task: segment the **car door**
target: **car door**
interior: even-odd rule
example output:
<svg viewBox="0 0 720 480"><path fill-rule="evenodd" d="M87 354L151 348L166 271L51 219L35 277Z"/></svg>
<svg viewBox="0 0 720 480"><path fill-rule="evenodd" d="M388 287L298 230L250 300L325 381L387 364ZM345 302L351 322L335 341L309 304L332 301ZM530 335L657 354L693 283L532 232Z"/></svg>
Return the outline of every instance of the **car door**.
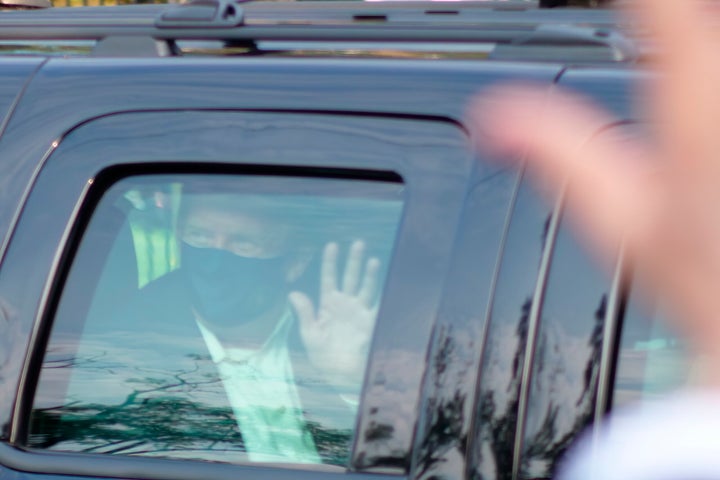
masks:
<svg viewBox="0 0 720 480"><path fill-rule="evenodd" d="M336 475L347 470L402 473L412 439L428 341L443 290L443 285L474 161L463 132L451 123L377 117L281 112L176 111L115 114L86 123L64 137L42 169L28 197L7 252L0 277L2 296L12 300L12 318L32 329L32 344L24 362L14 357L22 381L2 459L7 467L24 471L78 475L166 478L298 476ZM238 448L237 425L228 419L229 411L204 398L211 396L207 352L185 350L170 364L168 346L198 341L196 325L114 319L133 296L179 268L183 261L174 238L183 199L201 194L244 196L246 202L282 199L283 211L311 238L323 229L328 236L306 252L316 270L321 269L323 243L334 241L338 244L337 277L341 277L351 244L358 238L366 242L367 256L379 259L378 290L372 302L378 311L365 366L355 386L326 385L318 390L306 378L301 394L312 398L305 405L328 406L330 396L351 413L336 425L327 410L315 416L313 433L319 457L296 457L288 464L276 461L256 461ZM319 273L307 281L308 298L317 294ZM168 309L183 300L177 292L164 302Z"/></svg>
<svg viewBox="0 0 720 480"><path fill-rule="evenodd" d="M574 443L590 428L597 430L612 401L612 386L617 360L618 324L626 314L627 291L624 279L626 274L619 255L603 269L582 246L573 231L572 221L563 215L568 206L559 191L549 191L525 175L519 181L505 237L487 320L475 408L475 421L469 443L468 477L485 479L526 479L551 478ZM561 87L582 91L619 117L617 123L595 125L595 130L587 133L592 138L617 132L632 120L630 106L630 75L622 70L567 69L558 81ZM638 374L623 357L632 355L627 346L620 354L623 367L619 371L625 378ZM633 323L638 324L637 310L633 310ZM552 94L547 102L552 105Z"/></svg>

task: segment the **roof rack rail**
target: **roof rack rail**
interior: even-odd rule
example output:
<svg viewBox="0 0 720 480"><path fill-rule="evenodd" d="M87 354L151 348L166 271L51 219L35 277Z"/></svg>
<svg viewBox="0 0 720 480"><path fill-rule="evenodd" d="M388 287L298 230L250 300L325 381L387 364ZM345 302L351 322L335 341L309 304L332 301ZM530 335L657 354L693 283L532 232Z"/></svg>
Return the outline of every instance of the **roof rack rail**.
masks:
<svg viewBox="0 0 720 480"><path fill-rule="evenodd" d="M35 9L48 8L53 6L50 0L0 0L0 10L7 9Z"/></svg>
<svg viewBox="0 0 720 480"><path fill-rule="evenodd" d="M228 28L240 26L243 22L242 9L237 2L229 0L193 0L187 3L173 6L162 12L155 19L155 27L160 28Z"/></svg>
<svg viewBox="0 0 720 480"><path fill-rule="evenodd" d="M634 42L620 31L612 11L577 9L539 9L524 1L490 2L455 2L451 4L432 2L254 2L242 3L230 0L193 0L188 3L176 5L143 5L116 7L90 7L71 9L52 9L35 12L8 12L0 17L0 40L90 40L99 42L95 55L129 56L177 54L174 41L219 41L237 45L257 45L262 42L358 42L382 43L386 44L413 43L448 45L493 44L495 49L489 58L500 59L581 62L585 61L632 62L639 56ZM139 41L122 43L122 37L147 37L146 49L138 50ZM165 42L164 47L151 42Z"/></svg>
<svg viewBox="0 0 720 480"><path fill-rule="evenodd" d="M603 28L582 27L563 25L540 25L531 32L525 35L521 36L506 44L498 44L490 53L490 59L521 59L526 60L541 59L545 61L554 60L561 61L566 60L570 50L574 51L575 55L581 54L583 58L592 61L607 61L624 62L637 60L639 53L634 43L616 31Z"/></svg>
<svg viewBox="0 0 720 480"><path fill-rule="evenodd" d="M612 3L614 0L539 0L538 5L539 8L550 8L565 7L576 6L591 7L593 8L606 6Z"/></svg>

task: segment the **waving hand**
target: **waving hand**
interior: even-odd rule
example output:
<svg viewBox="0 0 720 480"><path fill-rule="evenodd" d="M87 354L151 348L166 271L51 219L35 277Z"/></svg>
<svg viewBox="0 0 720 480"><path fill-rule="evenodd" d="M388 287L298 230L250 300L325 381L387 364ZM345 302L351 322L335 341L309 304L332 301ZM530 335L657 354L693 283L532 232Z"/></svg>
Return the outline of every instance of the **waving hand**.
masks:
<svg viewBox="0 0 720 480"><path fill-rule="evenodd" d="M299 320L301 336L313 366L323 372L328 380L341 383L359 382L364 368L369 343L377 312L375 301L378 287L378 275L380 263L376 257L365 260L365 244L361 241L355 241L351 246L341 280L338 271L339 245L333 242L327 244L324 249L321 270L319 303L316 308L311 299L303 293L295 291L290 294L289 299Z"/></svg>

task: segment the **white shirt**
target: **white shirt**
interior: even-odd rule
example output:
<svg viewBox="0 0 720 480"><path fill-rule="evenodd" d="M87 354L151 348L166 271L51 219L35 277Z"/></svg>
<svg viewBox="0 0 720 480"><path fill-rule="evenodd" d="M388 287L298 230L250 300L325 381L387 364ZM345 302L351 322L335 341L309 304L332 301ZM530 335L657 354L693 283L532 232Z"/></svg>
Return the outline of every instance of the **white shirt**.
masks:
<svg viewBox="0 0 720 480"><path fill-rule="evenodd" d="M294 320L292 314L287 310L265 343L258 349L225 348L214 334L198 321L198 325L213 361L216 365L241 432L250 461L266 462L321 463L313 438L305 426L300 399L295 383L287 345L289 333Z"/></svg>
<svg viewBox="0 0 720 480"><path fill-rule="evenodd" d="M720 391L687 390L658 401L614 412L602 428L597 444L593 446L591 436L587 435L575 450L570 452L558 479L563 480L720 480Z"/></svg>

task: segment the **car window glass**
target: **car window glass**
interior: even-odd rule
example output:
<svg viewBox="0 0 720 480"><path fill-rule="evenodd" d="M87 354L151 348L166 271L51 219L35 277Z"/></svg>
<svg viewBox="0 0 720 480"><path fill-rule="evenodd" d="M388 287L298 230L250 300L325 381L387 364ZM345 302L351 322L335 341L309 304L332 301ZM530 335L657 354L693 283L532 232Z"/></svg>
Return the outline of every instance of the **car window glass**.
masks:
<svg viewBox="0 0 720 480"><path fill-rule="evenodd" d="M548 276L534 351L520 463L520 477L526 479L550 478L559 459L576 436L590 423L593 417L602 346L603 328L610 282L597 268L562 222L558 233Z"/></svg>
<svg viewBox="0 0 720 480"><path fill-rule="evenodd" d="M374 323L402 209L402 185L394 182L254 176L185 175L154 175L121 179L102 196L82 236L60 298L35 397L27 445L61 451L203 459L215 461L346 465Z"/></svg>
<svg viewBox="0 0 720 480"><path fill-rule="evenodd" d="M486 480L511 478L520 389L528 332L529 315L541 260L546 243L552 208L540 199L527 180L523 180L519 188L506 238L492 306L483 354L480 387L476 408L477 421L474 444L472 451L473 478Z"/></svg>
<svg viewBox="0 0 720 480"><path fill-rule="evenodd" d="M661 309L656 309L640 302L639 295L631 296L621 327L612 400L613 408L634 404L652 402L692 382L697 372L697 362L692 361L685 343L670 327Z"/></svg>

